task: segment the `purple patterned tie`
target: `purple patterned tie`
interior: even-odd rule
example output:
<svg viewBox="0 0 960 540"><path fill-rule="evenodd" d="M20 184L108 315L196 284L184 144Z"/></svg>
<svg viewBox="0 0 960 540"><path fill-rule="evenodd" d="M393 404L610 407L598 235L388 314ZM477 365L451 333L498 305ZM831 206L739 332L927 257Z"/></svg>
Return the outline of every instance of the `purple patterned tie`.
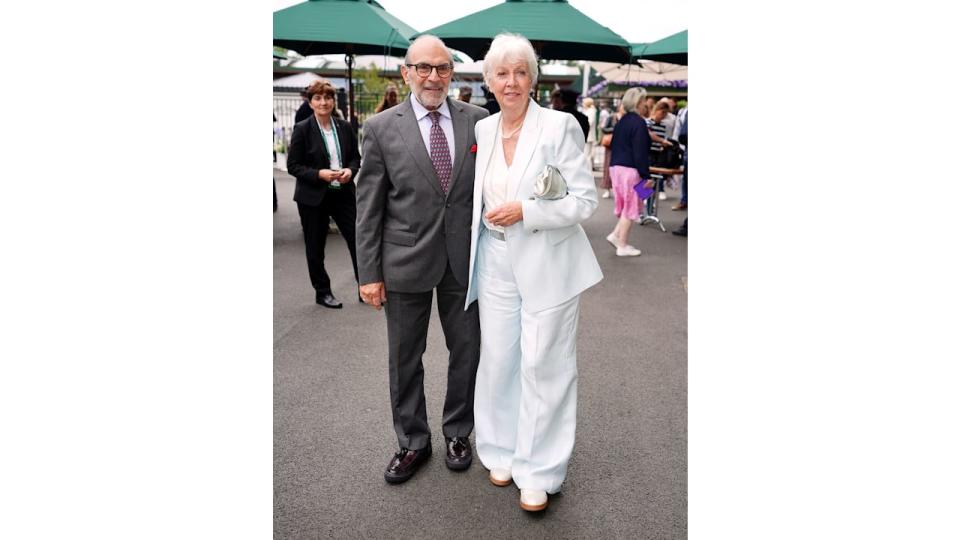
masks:
<svg viewBox="0 0 960 540"><path fill-rule="evenodd" d="M436 110L429 113L432 121L432 125L430 131L430 156L444 194L448 192L452 171L452 164L447 141L442 129L439 124L440 113Z"/></svg>

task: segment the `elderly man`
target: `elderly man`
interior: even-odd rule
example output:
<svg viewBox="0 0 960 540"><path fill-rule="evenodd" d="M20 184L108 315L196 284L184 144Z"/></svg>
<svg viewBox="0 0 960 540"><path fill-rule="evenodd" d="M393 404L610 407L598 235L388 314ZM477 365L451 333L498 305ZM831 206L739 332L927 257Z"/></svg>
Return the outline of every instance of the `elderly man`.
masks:
<svg viewBox="0 0 960 540"><path fill-rule="evenodd" d="M452 55L440 39L424 34L409 47L401 73L412 91L406 101L365 121L362 164L357 179L357 241L360 290L363 301L377 309L386 307L390 392L393 421L400 449L391 459L384 475L388 483L400 483L409 479L431 454L431 432L427 422L422 363L434 290L449 356L442 430L446 440L446 465L452 470L465 470L473 462L469 438L474 426L474 389L480 349L480 331L476 301L464 311L467 292L475 154L474 123L488 115L487 110L446 97L454 68Z"/></svg>

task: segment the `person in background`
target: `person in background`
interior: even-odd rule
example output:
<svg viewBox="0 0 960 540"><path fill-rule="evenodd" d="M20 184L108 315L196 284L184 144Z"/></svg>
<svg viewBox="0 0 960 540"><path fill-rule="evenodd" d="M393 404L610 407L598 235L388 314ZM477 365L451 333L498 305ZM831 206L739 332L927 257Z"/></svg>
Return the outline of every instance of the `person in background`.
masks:
<svg viewBox="0 0 960 540"><path fill-rule="evenodd" d="M673 138L673 134L675 130L676 122L676 116L673 112L673 108L676 104L668 97L663 97L657 102L666 104L668 108L666 115L662 121L666 127L666 131L662 139L668 139ZM680 187L681 175L672 175L666 178L667 182L672 189L676 189ZM667 198L665 191L661 191L659 196L660 200L666 200ZM672 143L668 144L660 143L664 146L672 146Z"/></svg>
<svg viewBox="0 0 960 540"><path fill-rule="evenodd" d="M687 110L685 106L679 115L677 139L685 148L688 146L688 137ZM683 207L686 208L688 168L688 157L686 152L684 152L684 170L682 187L683 199ZM672 231L673 235L687 237L687 218L685 218L682 226L676 230Z"/></svg>
<svg viewBox="0 0 960 540"><path fill-rule="evenodd" d="M609 102L604 101L600 104L599 111L599 125L601 129L606 123L607 119L613 112L610 107L611 107Z"/></svg>
<svg viewBox="0 0 960 540"><path fill-rule="evenodd" d="M644 101L644 106L642 110L641 108L643 114L641 116L644 118L649 118L653 111L654 105L655 107L656 102L655 98L651 97L647 97Z"/></svg>
<svg viewBox="0 0 960 540"><path fill-rule="evenodd" d="M307 94L308 87L299 93L303 101L302 103L295 113L294 125L295 125L303 120L314 116L314 112L310 105L309 98Z"/></svg>
<svg viewBox="0 0 960 540"><path fill-rule="evenodd" d="M472 220L469 283L465 308L476 297L480 316L481 350L476 382L475 407L477 454L495 486L517 485L521 509L532 512L543 511L563 483L575 443L577 396L577 332L581 294L604 277L582 224L598 207L595 183L583 153L584 140L580 126L570 115L541 107L529 97L538 77L537 57L528 39L514 34L500 34L493 40L483 62L483 76L502 107L501 113L476 122L477 151ZM566 194L550 200L534 197L536 180L547 164L555 166L566 182Z"/></svg>
<svg viewBox="0 0 960 540"><path fill-rule="evenodd" d="M664 146L673 145L666 140L667 127L664 121L669 111L669 105L662 101L655 104L653 113L646 121L651 137L649 163L655 166L659 165ZM665 200L666 196L663 189L664 176L659 174L651 174L651 178L656 182L656 188L659 193L659 200ZM652 196L646 200L646 213L651 216L654 212L653 205L653 198Z"/></svg>
<svg viewBox="0 0 960 540"><path fill-rule="evenodd" d="M663 103L667 106L666 113L661 123L667 128L663 137L664 139L671 138L675 128L676 120L676 116L672 111L672 107L670 98L664 97L659 100L657 104Z"/></svg>
<svg viewBox="0 0 960 540"><path fill-rule="evenodd" d="M586 117L588 121L588 132L586 137L585 152L592 171L594 167L594 162L593 157L594 149L599 141L597 133L599 131L598 112L594 105L594 99L587 97L582 100L583 108L583 113Z"/></svg>
<svg viewBox="0 0 960 540"><path fill-rule="evenodd" d="M606 199L611 197L612 184L609 171L610 166L612 134L617 123L624 113L623 109L621 104L616 113L609 112L605 107L604 111L609 113L605 116L600 116L604 119L601 124L601 141L610 139L604 147L603 177L601 181L600 188L604 190L601 197Z"/></svg>
<svg viewBox="0 0 960 540"><path fill-rule="evenodd" d="M683 107L677 114L677 120L672 138L680 142L681 147L684 151L684 171L681 181L681 196L679 202L672 207L674 211L687 209L687 177L686 136L687 108ZM682 228L685 230L685 226Z"/></svg>
<svg viewBox="0 0 960 540"><path fill-rule="evenodd" d="M565 89L555 89L551 94L551 106L553 109L568 113L574 116L581 128L584 136L585 142L589 132L589 122L586 116L576 109L576 101L579 94L574 91Z"/></svg>
<svg viewBox="0 0 960 540"><path fill-rule="evenodd" d="M486 85L482 85L482 89L487 103L482 107L487 110L490 115L495 114L500 111L500 107L494 95Z"/></svg>
<svg viewBox="0 0 960 540"><path fill-rule="evenodd" d="M617 256L639 256L642 251L626 243L633 222L640 217L640 201L633 187L641 182L646 182L646 187L650 188L653 184L649 179L649 151L651 143L646 121L637 112L643 105L643 99L646 93L643 88L633 87L626 91L620 104L624 114L615 127L611 144L610 176L612 182L615 204L614 213L619 219L614 229L606 238L616 249Z"/></svg>
<svg viewBox="0 0 960 540"><path fill-rule="evenodd" d="M379 113L397 105L398 103L398 91L397 86L391 83L386 86L382 100L375 109L375 113Z"/></svg>
<svg viewBox="0 0 960 540"><path fill-rule="evenodd" d="M347 244L356 279L359 283L355 240L356 198L354 179L361 164L356 135L348 123L334 115L336 104L336 90L330 82L321 78L307 87L306 94L314 115L296 124L293 130L287 163L289 173L296 178L295 198L304 235L308 271L315 294L316 303L327 308L340 309L342 305L332 293L330 279L324 267L324 254L329 222L332 217Z"/></svg>
<svg viewBox="0 0 960 540"><path fill-rule="evenodd" d="M465 85L460 87L459 91L459 95L458 99L466 103L470 103L472 96L472 87L468 85Z"/></svg>

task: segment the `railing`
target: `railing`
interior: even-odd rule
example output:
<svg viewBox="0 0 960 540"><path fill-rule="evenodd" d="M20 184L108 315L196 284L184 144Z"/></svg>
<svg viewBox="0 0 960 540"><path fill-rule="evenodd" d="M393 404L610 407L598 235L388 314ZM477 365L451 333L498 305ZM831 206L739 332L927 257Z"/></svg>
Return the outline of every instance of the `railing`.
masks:
<svg viewBox="0 0 960 540"><path fill-rule="evenodd" d="M289 145L294 123L295 114L303 102L298 92L279 92L275 91L273 95L273 112L275 117L273 138L274 149L277 153L276 167L286 171L286 152ZM355 105L361 129L357 136L362 138L362 124L369 116L373 115L376 108L382 98L380 94L360 93L355 93Z"/></svg>

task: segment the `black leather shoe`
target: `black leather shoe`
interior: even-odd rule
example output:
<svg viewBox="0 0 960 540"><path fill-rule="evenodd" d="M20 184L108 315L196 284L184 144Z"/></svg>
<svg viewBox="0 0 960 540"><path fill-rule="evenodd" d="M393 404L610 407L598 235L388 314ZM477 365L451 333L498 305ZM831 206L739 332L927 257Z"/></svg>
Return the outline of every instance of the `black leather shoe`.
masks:
<svg viewBox="0 0 960 540"><path fill-rule="evenodd" d="M325 307L333 309L342 309L342 304L330 293L323 293L317 292L316 297L316 303Z"/></svg>
<svg viewBox="0 0 960 540"><path fill-rule="evenodd" d="M674 235L686 237L687 235L687 228L685 227L681 227L676 230L672 231L673 236Z"/></svg>
<svg viewBox="0 0 960 540"><path fill-rule="evenodd" d="M403 483L411 478L421 465L427 461L431 454L431 447L428 446L423 449L417 450L410 450L402 447L392 458L384 474L385 481L392 484Z"/></svg>
<svg viewBox="0 0 960 540"><path fill-rule="evenodd" d="M452 438L446 438L446 464L449 469L454 470L465 470L472 464L472 452L468 437L454 437Z"/></svg>

